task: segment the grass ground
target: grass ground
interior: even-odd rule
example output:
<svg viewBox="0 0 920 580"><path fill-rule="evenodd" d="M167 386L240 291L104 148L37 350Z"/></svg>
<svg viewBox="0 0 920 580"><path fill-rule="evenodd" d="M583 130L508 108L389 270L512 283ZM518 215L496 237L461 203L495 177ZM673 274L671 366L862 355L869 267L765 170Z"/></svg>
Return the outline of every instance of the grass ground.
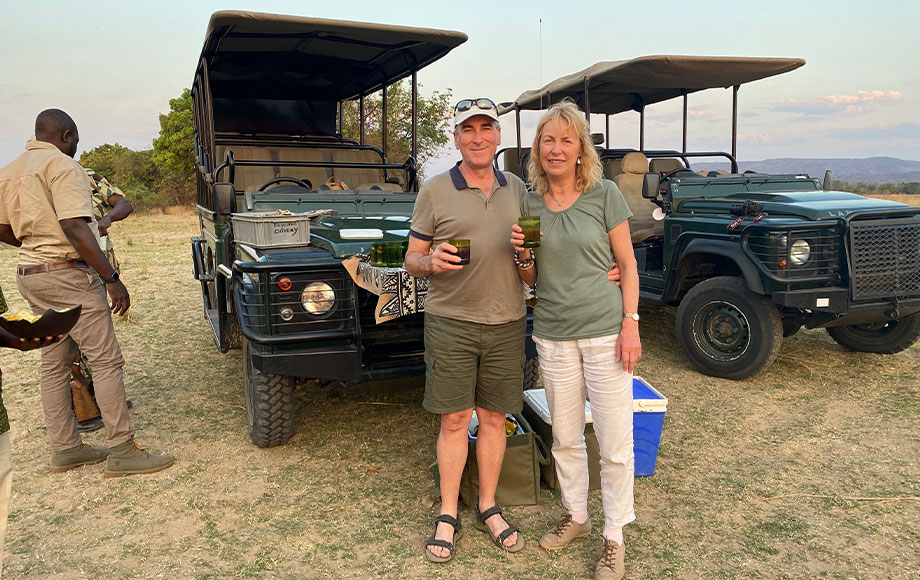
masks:
<svg viewBox="0 0 920 580"><path fill-rule="evenodd" d="M176 466L158 474L105 481L100 465L55 475L48 472L49 453L37 386L37 353L1 352L5 398L13 425L14 484L4 562L6 578L346 578L541 579L590 578L600 545L596 535L552 555L536 547L536 540L560 512L559 493L543 489L540 505L507 509L531 545L518 555L503 555L473 528L470 510L460 513L470 532L458 542L455 561L439 567L425 562L420 549L435 515L423 499L433 489L429 471L438 420L421 410L422 389L417 380L376 385L344 398L331 386L304 384L296 396L296 434L288 445L264 450L250 445L246 431L239 350L221 356L214 347L191 270L189 238L197 233L196 217L184 213L133 217L112 229L133 303L131 316L115 324L126 358L126 387L135 404L131 416L141 444L176 455ZM628 578L920 578L920 461L920 345L891 357L844 352L822 331L803 331L786 340L776 362L762 375L737 383L695 373L680 353L673 334L674 309L642 307L642 333L645 355L638 372L670 398L655 476L636 480L637 521L626 529ZM14 286L15 251L1 248L0 282L14 309L24 305ZM596 522L602 514L597 491L589 499ZM98 444L104 439L98 431L85 439Z"/></svg>

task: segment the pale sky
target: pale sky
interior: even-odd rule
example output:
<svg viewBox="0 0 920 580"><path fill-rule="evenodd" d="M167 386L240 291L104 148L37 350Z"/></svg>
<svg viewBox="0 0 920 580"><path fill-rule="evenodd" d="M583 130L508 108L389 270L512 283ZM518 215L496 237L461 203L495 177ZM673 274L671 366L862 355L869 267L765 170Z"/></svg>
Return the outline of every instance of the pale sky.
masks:
<svg viewBox="0 0 920 580"><path fill-rule="evenodd" d="M353 0L347 2L266 0L229 3L206 0L93 1L3 0L3 17L0 21L0 166L20 154L39 111L53 106L73 115L81 131L80 153L103 143L116 143L136 149L149 148L159 129L158 114L168 112L168 101L191 83L211 12L235 9L459 30L470 39L441 60L418 73L424 92L451 87L454 99L487 96L496 101L511 101L522 92L598 62L654 54L673 54L804 58L807 64L796 71L743 86L739 95L739 160L758 160L777 157L856 157L889 156L920 161L920 34L920 2L887 0L665 1L623 2L609 0L462 2ZM716 89L691 95L688 150L730 150L731 90ZM646 148L680 148L680 100L646 109ZM611 118L615 147L638 147L638 114L628 113ZM428 167L435 172L447 166L457 153L451 147ZM515 144L513 116L503 123L504 145ZM524 142L531 141L534 119L525 120Z"/></svg>

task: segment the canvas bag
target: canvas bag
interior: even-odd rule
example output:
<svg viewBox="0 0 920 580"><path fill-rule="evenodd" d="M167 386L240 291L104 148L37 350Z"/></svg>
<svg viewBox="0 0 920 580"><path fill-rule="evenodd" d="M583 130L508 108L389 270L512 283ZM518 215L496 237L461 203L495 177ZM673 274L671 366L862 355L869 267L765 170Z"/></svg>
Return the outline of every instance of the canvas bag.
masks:
<svg viewBox="0 0 920 580"><path fill-rule="evenodd" d="M549 463L548 452L543 442L521 414L513 414L525 433L510 436L506 438L506 447L496 493L496 503L502 506L525 505L534 505L539 503L541 466ZM475 506L478 498L478 467L476 459L476 440L470 440L466 462L460 484L460 500L468 506ZM436 462L431 467L435 482L435 487L439 487L439 475Z"/></svg>

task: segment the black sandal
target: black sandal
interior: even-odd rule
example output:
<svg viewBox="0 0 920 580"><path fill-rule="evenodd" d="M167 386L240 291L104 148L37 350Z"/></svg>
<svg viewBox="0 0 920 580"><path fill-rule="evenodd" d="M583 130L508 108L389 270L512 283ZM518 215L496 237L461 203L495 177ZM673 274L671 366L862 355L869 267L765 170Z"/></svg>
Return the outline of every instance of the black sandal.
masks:
<svg viewBox="0 0 920 580"><path fill-rule="evenodd" d="M500 548L510 553L518 552L524 548L525 542L523 537L520 532L518 527L513 524L502 515L502 509L496 505L480 513L477 506L475 506L476 523L474 527L479 530L488 534L494 543ZM495 515L499 515L508 523L508 527L496 536L493 536L489 527L485 524L485 520ZM514 544L510 546L506 546L503 542L515 532L519 532L517 538Z"/></svg>
<svg viewBox="0 0 920 580"><path fill-rule="evenodd" d="M461 535L462 526L458 518L455 518L447 514L440 514L435 520L435 530L425 543L424 549L427 559L432 562L439 563L445 563L451 560L454 547L454 543L458 540ZM437 539L436 536L438 523L446 523L454 527L453 542ZM428 549L429 545L447 549L449 552L447 556L437 556Z"/></svg>

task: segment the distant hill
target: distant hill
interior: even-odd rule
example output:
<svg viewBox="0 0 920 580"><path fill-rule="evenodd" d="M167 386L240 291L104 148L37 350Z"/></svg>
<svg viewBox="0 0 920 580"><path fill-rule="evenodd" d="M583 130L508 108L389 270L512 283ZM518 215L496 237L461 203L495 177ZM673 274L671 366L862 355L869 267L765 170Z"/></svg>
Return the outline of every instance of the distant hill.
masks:
<svg viewBox="0 0 920 580"><path fill-rule="evenodd" d="M834 180L849 182L891 183L906 182L920 182L920 161L903 160L891 157L873 157L860 159L832 158L824 159L790 158L769 159L760 161L739 161L739 170L743 172L749 170L765 173L803 173L819 179L823 178L825 171L830 169ZM728 163L702 163L696 164L691 162L693 169L698 170L728 169Z"/></svg>

